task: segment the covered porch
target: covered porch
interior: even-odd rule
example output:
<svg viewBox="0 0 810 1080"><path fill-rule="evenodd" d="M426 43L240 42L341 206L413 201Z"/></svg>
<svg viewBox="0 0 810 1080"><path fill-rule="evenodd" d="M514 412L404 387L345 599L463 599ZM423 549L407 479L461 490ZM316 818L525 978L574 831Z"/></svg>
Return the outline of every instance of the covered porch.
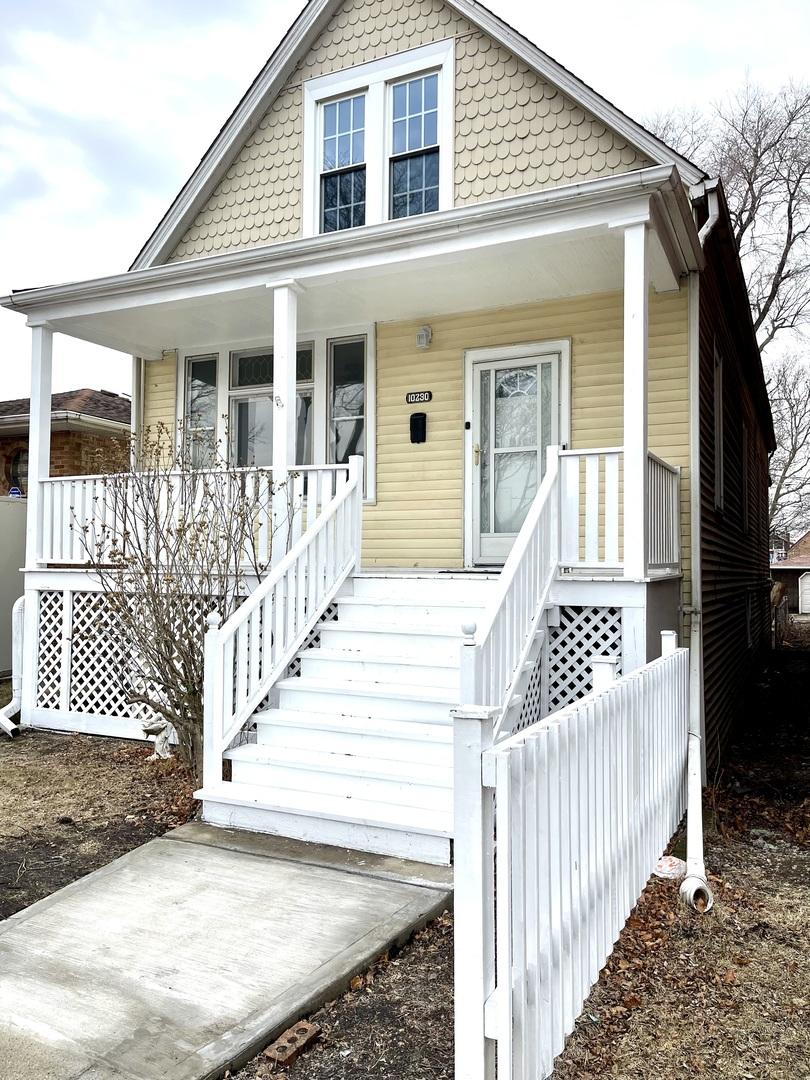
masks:
<svg viewBox="0 0 810 1080"><path fill-rule="evenodd" d="M32 329L32 422L27 570L83 565L75 530L105 513L105 477L49 479L48 461L51 336L57 331L132 353L135 360L134 397L139 436L149 420L148 377L160 367L174 378L175 408L162 416L179 440L211 426L217 442L254 485L269 474L282 487L290 475L317 468L334 476L356 450L365 454L363 562L373 566L498 566L507 555L544 473L548 446L560 447L560 569L564 574L608 576L638 581L680 571L680 514L678 466L651 452L648 394L650 304L680 291L683 278L701 262L697 235L677 172L659 168L381 226L143 270L95 281L17 293L3 302L26 313ZM601 412L576 376L583 312L602 307L605 325L620 338L620 374L613 367L609 392L618 424L587 423L579 417ZM483 397L488 378L530 385L533 402L516 404L525 429L527 406L536 435L513 430L500 443L493 399L490 431ZM238 364L258 357L271 365L257 396L250 382L239 384ZM205 367L209 405L188 396ZM556 304L556 320L544 315ZM250 432L238 428L243 415Z"/></svg>

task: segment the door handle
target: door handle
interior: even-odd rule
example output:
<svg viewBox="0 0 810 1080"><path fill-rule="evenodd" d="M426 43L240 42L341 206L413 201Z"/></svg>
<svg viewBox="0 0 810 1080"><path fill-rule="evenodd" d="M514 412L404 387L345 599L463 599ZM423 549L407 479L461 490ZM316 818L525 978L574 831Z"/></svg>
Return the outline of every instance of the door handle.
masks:
<svg viewBox="0 0 810 1080"><path fill-rule="evenodd" d="M474 465L477 466L480 464L480 446L477 442L473 447Z"/></svg>

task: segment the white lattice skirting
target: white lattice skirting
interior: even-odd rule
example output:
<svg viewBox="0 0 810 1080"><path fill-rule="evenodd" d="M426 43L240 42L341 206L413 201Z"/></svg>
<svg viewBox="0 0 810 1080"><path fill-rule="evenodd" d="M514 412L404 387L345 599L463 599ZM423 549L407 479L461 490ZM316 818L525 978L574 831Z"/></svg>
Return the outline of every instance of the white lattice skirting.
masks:
<svg viewBox="0 0 810 1080"><path fill-rule="evenodd" d="M567 606L560 608L560 625L550 629L548 655L548 671L549 685L548 704L549 712L557 711L591 691L591 662L595 656L614 656L618 662L617 674L621 675L622 641L622 608L613 607Z"/></svg>
<svg viewBox="0 0 810 1080"><path fill-rule="evenodd" d="M36 691L34 723L38 726L131 738L143 738L142 721L153 713L146 705L131 705L114 673L126 662L128 647L114 627L103 593L87 591L50 590L39 592L38 646Z"/></svg>

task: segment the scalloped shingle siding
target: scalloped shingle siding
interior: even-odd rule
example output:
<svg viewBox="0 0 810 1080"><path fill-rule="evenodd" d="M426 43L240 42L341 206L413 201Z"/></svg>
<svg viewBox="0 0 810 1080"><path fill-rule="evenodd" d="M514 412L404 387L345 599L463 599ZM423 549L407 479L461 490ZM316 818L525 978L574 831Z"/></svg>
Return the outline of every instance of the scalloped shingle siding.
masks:
<svg viewBox="0 0 810 1080"><path fill-rule="evenodd" d="M462 205L643 167L650 161L440 0L346 0L258 125L209 200L185 234L169 261L284 241L300 236L303 145L303 81L452 36L456 38L456 71L455 204Z"/></svg>

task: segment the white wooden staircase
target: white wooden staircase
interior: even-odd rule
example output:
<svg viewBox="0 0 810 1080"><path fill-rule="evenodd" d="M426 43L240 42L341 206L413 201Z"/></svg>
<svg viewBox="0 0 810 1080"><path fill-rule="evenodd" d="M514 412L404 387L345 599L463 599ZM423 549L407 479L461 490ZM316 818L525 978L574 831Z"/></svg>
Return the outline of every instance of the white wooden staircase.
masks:
<svg viewBox="0 0 810 1080"><path fill-rule="evenodd" d="M205 821L433 862L448 863L451 858L453 777L451 709L460 703L461 624L479 621L492 597L498 574L403 573L363 574L347 579L337 597L337 620L323 623L318 644L300 653L300 674L276 682L273 706L259 709L254 715L256 740L226 751L223 758L230 763L231 779L203 791Z"/></svg>

